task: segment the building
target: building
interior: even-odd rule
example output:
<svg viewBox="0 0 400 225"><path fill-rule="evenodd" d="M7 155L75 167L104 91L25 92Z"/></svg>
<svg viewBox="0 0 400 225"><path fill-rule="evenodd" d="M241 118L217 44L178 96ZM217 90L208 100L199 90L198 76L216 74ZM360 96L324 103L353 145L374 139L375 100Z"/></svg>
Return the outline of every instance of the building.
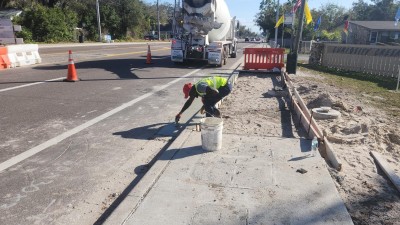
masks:
<svg viewBox="0 0 400 225"><path fill-rule="evenodd" d="M400 45L400 23L396 26L394 21L349 21L348 34L343 36L342 42L348 44L378 45Z"/></svg>

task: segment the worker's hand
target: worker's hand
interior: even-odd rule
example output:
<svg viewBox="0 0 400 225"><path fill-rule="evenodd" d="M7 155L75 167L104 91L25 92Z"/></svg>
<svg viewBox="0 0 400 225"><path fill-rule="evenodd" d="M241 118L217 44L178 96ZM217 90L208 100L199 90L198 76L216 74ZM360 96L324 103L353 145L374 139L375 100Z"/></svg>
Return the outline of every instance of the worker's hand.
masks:
<svg viewBox="0 0 400 225"><path fill-rule="evenodd" d="M200 113L203 114L205 113L205 106L203 105L200 110Z"/></svg>
<svg viewBox="0 0 400 225"><path fill-rule="evenodd" d="M181 118L181 113L178 113L175 118L175 123L178 123Z"/></svg>

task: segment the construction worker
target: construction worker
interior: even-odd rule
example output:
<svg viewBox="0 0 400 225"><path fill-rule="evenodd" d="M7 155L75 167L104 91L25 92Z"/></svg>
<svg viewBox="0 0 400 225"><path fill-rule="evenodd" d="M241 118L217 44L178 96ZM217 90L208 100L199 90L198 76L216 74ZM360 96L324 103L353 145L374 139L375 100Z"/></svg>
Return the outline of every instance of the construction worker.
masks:
<svg viewBox="0 0 400 225"><path fill-rule="evenodd" d="M179 113L175 116L175 122L178 123L180 119L183 112L188 108L189 108L195 98L200 97L202 98L203 106L201 111L205 111L207 117L221 117L220 111L216 107L216 103L229 94L232 89L232 84L227 80L229 79L217 76L212 77L204 78L200 80L193 85L190 83L185 84L183 88L184 97L188 99Z"/></svg>

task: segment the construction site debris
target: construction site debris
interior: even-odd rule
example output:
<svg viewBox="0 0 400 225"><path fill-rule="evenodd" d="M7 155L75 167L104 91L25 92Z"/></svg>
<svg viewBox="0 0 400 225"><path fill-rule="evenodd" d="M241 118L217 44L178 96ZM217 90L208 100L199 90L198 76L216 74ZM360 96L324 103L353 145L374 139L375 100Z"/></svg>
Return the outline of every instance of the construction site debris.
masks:
<svg viewBox="0 0 400 225"><path fill-rule="evenodd" d="M296 172L303 174L307 173L308 171L302 168L298 169L297 168Z"/></svg>
<svg viewBox="0 0 400 225"><path fill-rule="evenodd" d="M400 170L400 134L399 119L387 113L383 109L370 104L369 96L351 89L340 88L325 81L324 77L310 71L299 70L295 76L290 77L296 88L307 105L318 107L322 106L330 106L321 104L321 101L333 101L331 107L341 113L341 117L335 120L319 120L318 124L321 128L325 137L335 149L335 153L342 164L342 170L330 169L329 170L339 192L355 224L399 224L400 198L398 191L393 185L378 169L370 152L372 150L386 156L388 165L398 174ZM321 98L322 93L330 93Z"/></svg>

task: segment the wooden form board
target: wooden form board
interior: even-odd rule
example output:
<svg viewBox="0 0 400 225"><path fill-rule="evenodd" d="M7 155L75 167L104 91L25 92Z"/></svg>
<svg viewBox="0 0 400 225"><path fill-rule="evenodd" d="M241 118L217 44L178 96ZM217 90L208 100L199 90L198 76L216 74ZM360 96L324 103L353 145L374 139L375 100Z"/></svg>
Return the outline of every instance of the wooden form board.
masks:
<svg viewBox="0 0 400 225"><path fill-rule="evenodd" d="M320 147L322 151L322 154L336 170L341 171L342 167L342 162L335 156L334 150L332 146L327 139L323 134L315 120L312 118L310 113L304 102L292 83L291 84L290 78L287 73L284 73L282 77L288 87L290 97L291 96L295 96L296 100L295 102L293 98L291 98L291 103L296 113L299 117L303 126L306 130L311 138L315 136L324 142Z"/></svg>
<svg viewBox="0 0 400 225"><path fill-rule="evenodd" d="M325 151L327 157L332 166L338 171L341 171L342 169L342 164L340 160L338 160L334 152L334 150L333 148L326 137L324 137L324 141Z"/></svg>
<svg viewBox="0 0 400 225"><path fill-rule="evenodd" d="M383 157L382 155L377 152L371 151L372 156L373 156L378 164L388 177L395 186L398 191L400 192L400 178L395 172L389 165Z"/></svg>

